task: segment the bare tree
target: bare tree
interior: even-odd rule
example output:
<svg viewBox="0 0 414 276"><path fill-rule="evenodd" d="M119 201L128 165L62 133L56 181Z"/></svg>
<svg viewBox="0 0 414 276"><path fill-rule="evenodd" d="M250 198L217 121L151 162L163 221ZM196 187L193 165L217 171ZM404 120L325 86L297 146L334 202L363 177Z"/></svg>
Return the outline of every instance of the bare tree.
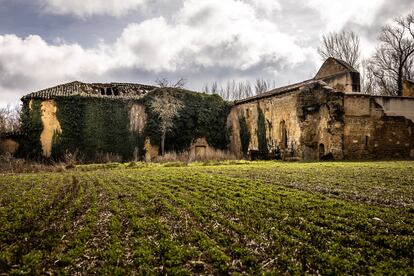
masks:
<svg viewBox="0 0 414 276"><path fill-rule="evenodd" d="M156 84L161 88L171 87L172 88L184 88L187 82L187 80L183 78L178 79L175 83L172 82L166 78L162 77L164 78L157 78L155 81Z"/></svg>
<svg viewBox="0 0 414 276"><path fill-rule="evenodd" d="M218 94L219 92L219 90L217 82L213 82L210 89L211 94Z"/></svg>
<svg viewBox="0 0 414 276"><path fill-rule="evenodd" d="M254 95L253 92L252 87L250 83L251 82L245 81L247 82L239 82L238 87L238 89L237 100L244 99L250 97Z"/></svg>
<svg viewBox="0 0 414 276"><path fill-rule="evenodd" d="M321 45L318 49L318 52L324 60L330 57L336 58L342 60L346 62L355 68L359 68L360 52L360 40L357 34L352 31L343 31L338 33L332 32L322 36Z"/></svg>
<svg viewBox="0 0 414 276"><path fill-rule="evenodd" d="M368 94L377 94L378 92L377 86L375 84L375 79L373 70L369 59L363 59L361 63L360 70L361 90L363 93Z"/></svg>
<svg viewBox="0 0 414 276"><path fill-rule="evenodd" d="M219 86L217 82L214 82L210 84L205 84L203 88L203 92L207 93L216 94L220 95L223 99L228 100L241 100L255 95L264 93L270 89L275 86L275 82L272 84L262 78L258 78L253 86L249 81L241 81L237 82L234 80L228 80L224 86Z"/></svg>
<svg viewBox="0 0 414 276"><path fill-rule="evenodd" d="M262 94L268 91L268 90L270 86L267 81L266 81L262 78L258 78L256 79L255 88L255 94L257 95Z"/></svg>
<svg viewBox="0 0 414 276"><path fill-rule="evenodd" d="M165 152L165 142L166 134L172 130L174 126L173 120L179 116L179 112L183 107L183 103L179 100L173 96L168 93L170 91L164 91L162 95L153 99L151 103L151 108L158 116L160 120L160 124L159 126L161 133L161 152L163 156Z"/></svg>
<svg viewBox="0 0 414 276"><path fill-rule="evenodd" d="M18 105L14 106L8 105L5 107L0 108L0 133L17 131L19 129L20 125L20 119L19 121L20 115L20 106Z"/></svg>
<svg viewBox="0 0 414 276"><path fill-rule="evenodd" d="M184 88L185 84L186 86L187 80L183 78L181 78L177 80L172 86L174 88Z"/></svg>
<svg viewBox="0 0 414 276"><path fill-rule="evenodd" d="M414 53L414 13L406 17L394 20L393 24L387 25L382 29L379 39L380 43L374 55L370 61L370 68L375 79L375 84L381 92L381 94L392 95L397 95L401 96L403 91L403 81L409 78L413 75Z"/></svg>
<svg viewBox="0 0 414 276"><path fill-rule="evenodd" d="M205 83L202 89L202 91L203 93L210 94L210 90L209 85L208 83Z"/></svg>

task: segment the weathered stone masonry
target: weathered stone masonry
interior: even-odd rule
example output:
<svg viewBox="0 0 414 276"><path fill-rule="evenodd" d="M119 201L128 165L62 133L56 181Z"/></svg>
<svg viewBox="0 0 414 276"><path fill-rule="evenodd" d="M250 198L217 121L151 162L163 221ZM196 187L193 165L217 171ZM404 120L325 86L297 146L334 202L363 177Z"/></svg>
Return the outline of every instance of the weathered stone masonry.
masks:
<svg viewBox="0 0 414 276"><path fill-rule="evenodd" d="M327 152L331 153L335 159L343 159L342 144L342 135L344 126L343 119L343 100L342 93L336 93L325 87L323 83L316 81L299 87L293 87L277 95L237 103L230 115L229 123L232 127L231 146L231 151L240 156L241 145L239 131L240 131L239 118L244 115L248 123L248 126L251 137L249 148L251 151L258 150L257 135L257 125L258 107L264 112L267 124L267 129L266 134L268 147L270 152L275 152L280 151L283 159L318 159L320 154L320 147L324 147L323 156Z"/></svg>
<svg viewBox="0 0 414 276"><path fill-rule="evenodd" d="M232 130L231 143L231 151L241 157L241 147L239 117L246 118L250 136L249 152L258 151L257 134L257 110L263 110L267 123L266 134L270 157L274 157L273 152L280 152L282 159L314 160L327 158L339 160L344 159L397 158L414 158L414 97L388 97L372 96L359 93L359 76L355 70L344 62L333 59L328 59L319 71L314 79L290 86L279 88L261 95L237 102L232 111L229 118L229 124Z"/></svg>
<svg viewBox="0 0 414 276"><path fill-rule="evenodd" d="M264 119L266 144L269 158L281 158L285 160L353 159L400 158L414 158L414 81L405 81L403 97L375 96L360 93L360 77L356 70L344 62L330 57L324 64L313 79L273 90L260 95L235 102L227 119L228 126L231 131L229 150L237 156L242 157L241 133L240 120L245 119L249 135L248 152L252 158L260 150L258 134L263 132L263 128L259 128L259 121ZM44 157L51 155L53 133L62 131L56 115L56 106L53 96L117 97L138 98L156 87L136 84L89 84L73 82L32 93L22 98L26 101L37 98L42 100L41 108L43 128L40 138ZM130 107L130 131L142 132L147 122L147 116L143 105L133 103ZM207 154L210 149L205 140L199 139L189 148L194 156ZM19 148L12 136L2 136L0 150L13 153ZM158 154L158 148L147 139L145 143L146 159L150 160Z"/></svg>

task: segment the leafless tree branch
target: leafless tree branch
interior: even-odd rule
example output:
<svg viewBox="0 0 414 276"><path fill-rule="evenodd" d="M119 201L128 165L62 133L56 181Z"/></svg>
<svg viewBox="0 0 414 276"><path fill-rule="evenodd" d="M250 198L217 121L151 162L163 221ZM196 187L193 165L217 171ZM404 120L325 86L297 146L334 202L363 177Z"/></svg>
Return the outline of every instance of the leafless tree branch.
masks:
<svg viewBox="0 0 414 276"><path fill-rule="evenodd" d="M322 59L326 60L327 58L332 57L342 60L348 63L355 68L359 68L360 56L360 40L357 34L352 31L343 31L338 33L334 32L322 36L321 45L318 49L318 52L322 58Z"/></svg>

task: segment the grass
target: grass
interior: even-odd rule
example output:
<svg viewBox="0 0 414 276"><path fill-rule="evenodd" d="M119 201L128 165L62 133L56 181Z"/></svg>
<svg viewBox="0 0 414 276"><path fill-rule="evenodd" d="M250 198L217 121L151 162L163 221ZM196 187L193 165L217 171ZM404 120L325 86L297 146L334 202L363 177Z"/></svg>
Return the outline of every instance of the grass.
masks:
<svg viewBox="0 0 414 276"><path fill-rule="evenodd" d="M105 274L109 275L132 274L227 274L244 272L250 274L266 273L311 274L414 274L414 162L369 162L295 163L230 161L189 164L182 163L146 164L139 163L79 166L72 171L56 173L21 174L0 176L0 274Z"/></svg>

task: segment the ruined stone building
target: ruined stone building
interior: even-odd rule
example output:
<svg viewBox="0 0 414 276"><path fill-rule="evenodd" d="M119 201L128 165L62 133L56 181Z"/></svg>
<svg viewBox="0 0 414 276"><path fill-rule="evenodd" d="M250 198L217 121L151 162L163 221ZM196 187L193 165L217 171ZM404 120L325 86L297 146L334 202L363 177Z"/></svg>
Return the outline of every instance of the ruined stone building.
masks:
<svg viewBox="0 0 414 276"><path fill-rule="evenodd" d="M400 97L367 95L360 92L360 75L356 70L344 62L330 57L322 66L314 78L303 82L275 89L262 94L229 104L230 108L223 104L214 116L202 116L207 107L199 105L205 102L222 103L215 98L208 99L188 93L193 99L191 103L198 113L192 111L182 114L175 123L180 127L171 143L181 143L179 148L172 145L171 149L189 150L203 156L207 147L226 148L238 157L281 158L285 160L353 159L400 158L414 158L414 83L407 81L404 85L404 95ZM89 141L93 150L108 151L124 146L128 142L125 137L131 132L142 134L149 125L157 125L156 121L151 120L151 112L145 106L144 96L153 93L158 89L152 86L120 83L100 84L89 84L78 82L73 82L28 94L21 99L29 111L38 108L41 123L31 125L36 131L32 136L39 140L39 149L44 157L52 156L53 148L63 140L73 150L95 135L103 138L97 142ZM150 142L148 137L144 137L134 146L144 148L147 155L158 155L158 149L155 133L147 132L153 135ZM18 150L19 144L15 135L5 135L0 144L0 150L14 152ZM84 134L70 133L67 129L79 118L76 108L82 104L82 118L96 123L77 126L77 131ZM220 131L224 133L227 125L229 139L216 139ZM100 109L93 108L87 99L97 99L100 105ZM191 139L179 139L185 133L194 135ZM118 106L124 111L120 112L112 106L118 105L119 99L124 104ZM215 125L219 116L224 125ZM197 125L202 118L204 126ZM215 133L206 132L215 127ZM197 117L190 123L184 121ZM110 148L106 145L108 141L112 144ZM125 148L124 151L131 151L131 148ZM126 118L127 124L121 123ZM65 113L73 113L70 117Z"/></svg>
<svg viewBox="0 0 414 276"><path fill-rule="evenodd" d="M414 98L411 89L406 89L403 97L375 96L360 93L360 76L356 70L344 62L330 57L322 66L314 78L303 82L276 89L260 95L236 102L229 117L229 123L233 129L230 146L232 151L236 153L241 152L240 125L240 118L245 118L250 135L249 151L259 151L259 146L257 137L259 112L263 112L266 126L265 134L269 152L278 153L285 159L313 160L329 158L338 160L345 159L392 158L405 158L414 157Z"/></svg>

